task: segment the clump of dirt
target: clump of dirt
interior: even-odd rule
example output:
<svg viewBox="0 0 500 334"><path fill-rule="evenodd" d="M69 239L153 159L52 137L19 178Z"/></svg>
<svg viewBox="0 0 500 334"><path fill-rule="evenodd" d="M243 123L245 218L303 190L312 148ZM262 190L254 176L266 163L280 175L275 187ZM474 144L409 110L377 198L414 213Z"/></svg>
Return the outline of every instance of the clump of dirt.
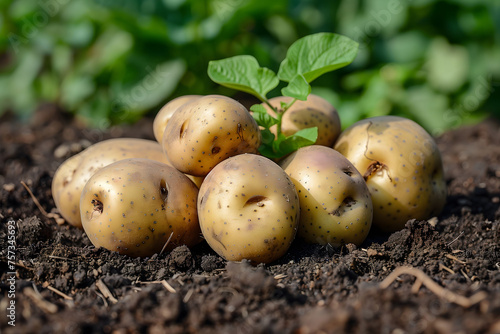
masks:
<svg viewBox="0 0 500 334"><path fill-rule="evenodd" d="M0 327L4 333L165 333L236 333L311 333L324 332L347 333L500 333L500 135L500 124L493 120L447 133L437 139L443 158L448 187L448 201L443 214L427 221L409 220L403 230L386 236L373 230L361 248L350 244L336 250L328 246L314 246L295 241L287 255L275 263L254 267L247 263L227 263L203 243L191 249L181 246L168 253L141 260L94 248L82 230L66 225L59 225L42 214L20 182L26 182L42 206L49 212L54 209L50 186L55 170L67 158L95 142L110 138L130 136L153 139L151 118L134 125L103 130L89 130L49 105L38 111L32 124L19 124L5 116L1 118L0 175L0 265L1 309L6 311L9 271L6 243L8 221L14 221L16 228L16 312L15 327L9 326L7 316L0 316ZM483 291L486 295L469 307L460 306L425 285L419 286L413 275L402 275L384 289L379 285L388 275L401 266L417 268L452 295L469 297Z"/></svg>

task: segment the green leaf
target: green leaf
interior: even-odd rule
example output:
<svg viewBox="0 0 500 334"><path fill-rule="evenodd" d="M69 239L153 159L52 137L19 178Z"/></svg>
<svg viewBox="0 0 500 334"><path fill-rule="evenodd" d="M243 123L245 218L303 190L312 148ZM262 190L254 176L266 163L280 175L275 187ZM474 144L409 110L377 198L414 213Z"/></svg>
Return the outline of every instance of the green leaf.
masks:
<svg viewBox="0 0 500 334"><path fill-rule="evenodd" d="M285 96L292 97L299 100L305 101L310 93L311 91L311 87L302 74L297 74L288 85L282 89L282 95Z"/></svg>
<svg viewBox="0 0 500 334"><path fill-rule="evenodd" d="M250 111L257 113L267 113L267 111L265 107L263 105L259 104L255 104L250 107Z"/></svg>
<svg viewBox="0 0 500 334"><path fill-rule="evenodd" d="M302 147L308 146L313 144L317 141L318 131L317 127L312 127L314 128L309 128L303 129L288 137L279 143L279 153L283 156L293 152Z"/></svg>
<svg viewBox="0 0 500 334"><path fill-rule="evenodd" d="M258 104L254 105L249 109L253 112L252 117L256 120L257 124L267 129L276 124L279 122L277 118L272 117L262 105Z"/></svg>
<svg viewBox="0 0 500 334"><path fill-rule="evenodd" d="M349 64L355 59L358 49L358 43L344 36L332 33L318 33L301 38L293 43L288 50L286 58L281 63L278 73L278 78L283 81L290 82L294 79L297 74L302 74L309 83L321 75L330 71L336 70Z"/></svg>
<svg viewBox="0 0 500 334"><path fill-rule="evenodd" d="M257 60L253 56L245 55L241 55L215 61L209 61L208 74L211 80L221 85L234 89L249 93L257 97L262 101L266 100L265 95L279 84L279 80L274 72L267 68L260 67Z"/></svg>
<svg viewBox="0 0 500 334"><path fill-rule="evenodd" d="M281 157L281 155L277 153L273 150L272 146L262 145L261 145L258 150L260 154L268 158L272 159L276 159Z"/></svg>
<svg viewBox="0 0 500 334"><path fill-rule="evenodd" d="M267 146L272 146L272 144L275 138L275 135L268 129L265 129L261 130L261 143Z"/></svg>
<svg viewBox="0 0 500 334"><path fill-rule="evenodd" d="M468 50L464 46L458 45L451 45L443 38L435 38L431 44L428 53L428 60L426 66L428 80L431 86L437 90L448 94L455 92L467 81L470 63Z"/></svg>

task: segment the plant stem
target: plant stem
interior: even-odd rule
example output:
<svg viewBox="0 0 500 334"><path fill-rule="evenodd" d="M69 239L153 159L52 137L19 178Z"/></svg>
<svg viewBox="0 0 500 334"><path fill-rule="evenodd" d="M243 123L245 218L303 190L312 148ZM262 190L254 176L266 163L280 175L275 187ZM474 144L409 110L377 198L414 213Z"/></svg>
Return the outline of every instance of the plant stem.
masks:
<svg viewBox="0 0 500 334"><path fill-rule="evenodd" d="M278 113L277 108L275 108L271 105L267 99L266 99L262 100L262 101L267 104L270 108L276 112L276 114Z"/></svg>
<svg viewBox="0 0 500 334"><path fill-rule="evenodd" d="M284 108L283 113L287 111L297 100L297 98L295 98Z"/></svg>
<svg viewBox="0 0 500 334"><path fill-rule="evenodd" d="M282 132L281 131L282 118L284 114L297 100L295 97L291 102L282 109L280 108L274 108L269 104L268 104L276 113L278 121L277 125L277 129L276 134L277 132L277 138L279 137Z"/></svg>
<svg viewBox="0 0 500 334"><path fill-rule="evenodd" d="M281 133L281 128L283 113L285 112L277 112L276 115L277 113L277 117L278 123L275 125L277 125L277 129L276 134L278 139Z"/></svg>

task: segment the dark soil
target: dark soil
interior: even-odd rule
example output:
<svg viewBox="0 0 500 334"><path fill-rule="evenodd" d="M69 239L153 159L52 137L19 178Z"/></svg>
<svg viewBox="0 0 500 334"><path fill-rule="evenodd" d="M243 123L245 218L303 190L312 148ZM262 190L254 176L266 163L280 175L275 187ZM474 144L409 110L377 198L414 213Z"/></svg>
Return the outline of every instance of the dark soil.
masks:
<svg viewBox="0 0 500 334"><path fill-rule="evenodd" d="M20 182L26 182L44 209L50 212L55 207L51 195L51 181L56 168L67 158L95 142L112 137L137 137L153 139L151 118L133 126L113 128L105 131L87 130L48 105L38 111L31 124L19 125L5 116L0 121L0 241L2 246L0 252L0 326L2 333L198 333L491 333L500 333L500 124L493 120L447 133L437 139L444 158L449 197L444 211L439 217L426 221L409 221L402 231L388 235L373 233L360 248L348 245L340 249L294 243L289 253L276 264L253 267L247 263L226 263L204 243L193 249L178 247L169 254L156 255L147 259L131 258L93 247L83 232L66 224L60 226L42 214ZM425 284L418 289L413 275L403 274L385 289L380 286L381 281L400 266L411 266L424 272L428 278L453 296L474 297L466 300L474 305L463 305ZM17 243L15 264L16 282L15 299L9 298L7 237L9 220L15 220ZM15 327L8 326L7 308L11 300L15 301Z"/></svg>

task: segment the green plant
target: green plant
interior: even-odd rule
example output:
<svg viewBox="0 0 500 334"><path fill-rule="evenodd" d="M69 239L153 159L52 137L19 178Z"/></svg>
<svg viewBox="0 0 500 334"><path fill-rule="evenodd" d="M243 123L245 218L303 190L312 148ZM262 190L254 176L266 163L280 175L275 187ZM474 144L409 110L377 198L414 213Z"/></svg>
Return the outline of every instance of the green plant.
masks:
<svg viewBox="0 0 500 334"><path fill-rule="evenodd" d="M311 91L310 83L321 75L348 65L353 61L357 54L358 44L347 37L331 33L318 33L301 38L292 44L288 50L286 57L281 63L277 74L268 68L260 67L258 62L253 56L243 55L209 62L208 75L215 82L227 87L239 90L253 95L266 104L275 112L276 117L271 116L262 105L254 104L251 108L254 118L262 128L262 143L259 149L260 153L270 158L280 158L302 147L314 144L318 135L316 127L303 129L289 136L285 136L281 131L281 125L283 114L298 100L306 100ZM290 103L282 103L280 108L275 107L269 103L267 96L269 92L278 86L280 80L288 83L281 91L282 95L294 98ZM270 128L276 124L276 135L271 132Z"/></svg>
<svg viewBox="0 0 500 334"><path fill-rule="evenodd" d="M311 92L325 99L337 108L344 128L363 118L385 115L399 115L413 119L434 135L463 124L476 122L491 114L500 115L500 94L496 94L500 77L499 13L495 1L433 0L394 1L378 0L365 1L277 0L271 3L258 0L171 0L156 1L87 0L0 0L0 115L9 109L19 118L28 119L42 102L50 102L75 115L91 126L104 128L113 124L135 121L147 113L154 114L168 100L178 96L194 94L212 94L231 95L230 89L213 83L205 73L209 60L247 54L253 55L263 67L277 68L290 45L300 37L324 31L337 32L360 43L358 55L352 65L316 79ZM161 82L154 91L148 91L154 81ZM268 93L271 98L281 93L277 89ZM161 80L164 73L170 80Z"/></svg>

